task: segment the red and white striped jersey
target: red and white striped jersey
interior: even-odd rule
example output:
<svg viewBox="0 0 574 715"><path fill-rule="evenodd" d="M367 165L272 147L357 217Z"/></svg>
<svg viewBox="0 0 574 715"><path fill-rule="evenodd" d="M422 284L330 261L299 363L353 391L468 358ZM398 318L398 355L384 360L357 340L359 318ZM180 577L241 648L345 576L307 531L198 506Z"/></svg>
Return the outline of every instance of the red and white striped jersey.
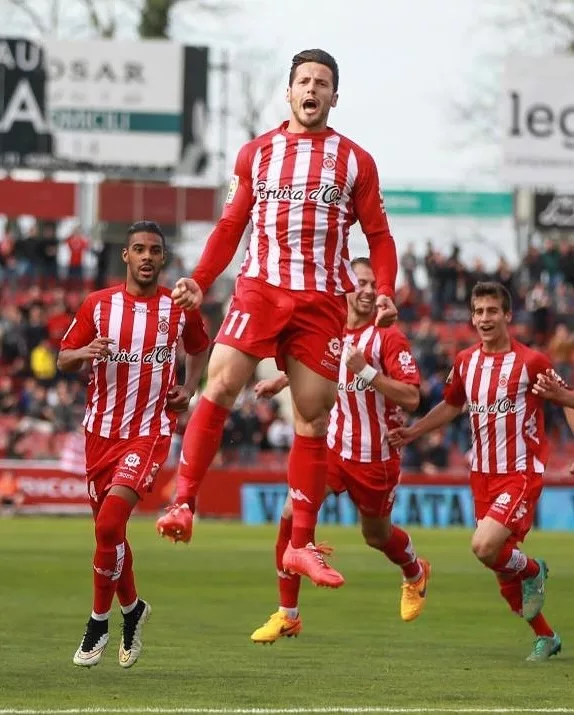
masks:
<svg viewBox="0 0 574 715"><path fill-rule="evenodd" d="M418 367L412 355L408 338L396 327L378 328L372 323L357 329L346 329L340 365L337 401L331 412L327 438L328 447L345 459L362 462L378 462L399 458L399 450L390 446L387 437L389 431L403 424L403 409L377 391L362 378L351 372L345 364L346 350L351 344L362 351L368 364L389 377L407 384L420 385L420 377Z"/></svg>
<svg viewBox="0 0 574 715"><path fill-rule="evenodd" d="M280 127L257 138L243 146L238 155L222 218L211 237L193 276L204 290L225 266L219 264L232 228L241 232L251 220L251 234L241 273L246 277L260 279L272 285L291 290L310 290L341 294L355 290L356 279L350 266L347 242L350 226L359 220L368 242L379 291L393 297L396 272L396 251L382 204L377 170L373 158L352 141L329 128L322 132L290 133L285 122ZM237 243L231 246L234 254Z"/></svg>
<svg viewBox="0 0 574 715"><path fill-rule="evenodd" d="M83 424L87 430L103 437L125 439L141 436L171 435L175 426L176 414L166 409L167 393L175 383L176 347L181 336L187 354L196 354L208 349L209 340L199 311L186 311L175 305L171 298L171 291L161 286L154 297L137 297L127 293L123 284L90 294L81 306L61 343L62 350L83 348L97 337L109 337L115 342L109 346L112 353L111 357L92 361L90 372L86 412Z"/></svg>
<svg viewBox="0 0 574 715"><path fill-rule="evenodd" d="M479 344L462 351L456 356L454 366L447 380L444 398L447 403L456 406L467 404L472 434L472 459L471 470L485 474L497 475L520 472L543 473L548 456L548 446L544 424L543 400L532 393L532 388L536 381L538 373L543 373L552 367L547 357L517 341L512 340L510 352L496 353L484 353Z"/></svg>

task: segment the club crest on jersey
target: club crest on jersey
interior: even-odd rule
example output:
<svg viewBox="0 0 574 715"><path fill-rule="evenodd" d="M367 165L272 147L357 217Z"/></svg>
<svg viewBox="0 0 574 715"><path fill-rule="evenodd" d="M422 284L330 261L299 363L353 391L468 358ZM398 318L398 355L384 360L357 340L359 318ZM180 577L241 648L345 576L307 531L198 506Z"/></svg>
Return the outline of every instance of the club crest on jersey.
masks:
<svg viewBox="0 0 574 715"><path fill-rule="evenodd" d="M324 156L322 164L323 169L330 171L334 170L336 165L336 159L335 155L329 153Z"/></svg>
<svg viewBox="0 0 574 715"><path fill-rule="evenodd" d="M498 383L499 387L503 388L507 387L508 383L508 376L506 375L501 375Z"/></svg>
<svg viewBox="0 0 574 715"><path fill-rule="evenodd" d="M160 316L158 324L158 333L162 334L163 335L167 334L169 331L169 323L168 318L164 316Z"/></svg>

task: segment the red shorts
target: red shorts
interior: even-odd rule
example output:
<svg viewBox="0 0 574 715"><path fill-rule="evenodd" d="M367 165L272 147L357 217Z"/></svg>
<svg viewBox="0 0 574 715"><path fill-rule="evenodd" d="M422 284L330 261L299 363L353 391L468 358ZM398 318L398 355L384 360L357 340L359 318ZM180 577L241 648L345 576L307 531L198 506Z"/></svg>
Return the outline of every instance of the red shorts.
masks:
<svg viewBox="0 0 574 715"><path fill-rule="evenodd" d="M275 287L257 279L239 277L229 309L216 338L216 342L234 347L243 352L259 358L276 357L279 369L285 369L285 357L290 355L317 373L333 381L337 381L342 347L342 337L347 315L346 297L315 291L296 291Z"/></svg>
<svg viewBox="0 0 574 715"><path fill-rule="evenodd" d="M171 437L165 436L145 436L132 439L108 439L86 431L86 475L88 483L88 493L92 507L97 506L107 491L114 485L121 485L129 487L137 493L140 499L153 489L156 475L167 457L170 449Z"/></svg>
<svg viewBox="0 0 574 715"><path fill-rule="evenodd" d="M533 524L537 503L543 488L543 474L529 473L520 473L497 476L488 475L476 472L470 472L470 482L475 504L475 517L477 522L487 516L497 521L512 531L519 541L523 541Z"/></svg>
<svg viewBox="0 0 574 715"><path fill-rule="evenodd" d="M388 460L384 462L371 462L365 463L347 460L343 458L332 450L328 450L327 485L336 495L346 491L360 513L367 517L387 517L391 514L400 477L400 462L396 460Z"/></svg>

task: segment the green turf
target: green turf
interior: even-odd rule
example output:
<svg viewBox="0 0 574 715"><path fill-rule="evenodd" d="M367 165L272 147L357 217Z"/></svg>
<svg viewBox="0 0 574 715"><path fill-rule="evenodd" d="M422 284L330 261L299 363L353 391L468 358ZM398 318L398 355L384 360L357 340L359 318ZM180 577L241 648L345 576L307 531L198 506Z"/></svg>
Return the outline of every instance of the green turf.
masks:
<svg viewBox="0 0 574 715"><path fill-rule="evenodd" d="M529 541L529 553L546 557L551 570L546 614L563 638L564 653L541 665L524 663L533 641L527 624L512 615L499 596L493 576L475 562L469 550L469 531L411 531L416 548L432 562L433 572L427 609L418 621L405 625L398 617L399 574L381 555L362 546L358 532L351 528L322 528L320 535L336 546L335 563L347 576L347 585L336 592L305 586L302 598L303 634L297 639L284 639L271 646L253 646L248 636L276 607L273 554L274 528L217 523L198 523L192 546L175 546L156 537L151 520L137 520L129 526L141 594L153 604L153 616L145 631L145 652L135 667L126 672L117 665L120 616L114 611L110 645L100 665L91 669L75 669L71 661L90 611L92 528L88 519L0 519L0 708L147 707L289 707L370 706L393 707L574 707L574 658L569 654L574 635L572 588L574 584L574 536L569 534L533 534Z"/></svg>

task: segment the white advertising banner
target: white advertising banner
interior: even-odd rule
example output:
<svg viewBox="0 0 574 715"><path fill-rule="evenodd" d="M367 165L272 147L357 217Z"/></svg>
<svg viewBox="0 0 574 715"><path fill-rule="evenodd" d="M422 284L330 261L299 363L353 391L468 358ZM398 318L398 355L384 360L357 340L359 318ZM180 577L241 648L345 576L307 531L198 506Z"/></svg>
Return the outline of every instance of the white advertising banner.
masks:
<svg viewBox="0 0 574 715"><path fill-rule="evenodd" d="M203 146L206 128L207 98L208 49L188 47L162 40L127 42L110 40L72 41L48 39L36 43L25 38L0 38L0 85L6 89L0 96L0 167L79 168L101 170L109 174L127 168L154 168L193 175L205 170L207 160Z"/></svg>
<svg viewBox="0 0 574 715"><path fill-rule="evenodd" d="M503 178L514 186L574 186L574 57L562 56L543 56L539 57L513 57L508 60L504 76L504 88L502 106L503 138Z"/></svg>

